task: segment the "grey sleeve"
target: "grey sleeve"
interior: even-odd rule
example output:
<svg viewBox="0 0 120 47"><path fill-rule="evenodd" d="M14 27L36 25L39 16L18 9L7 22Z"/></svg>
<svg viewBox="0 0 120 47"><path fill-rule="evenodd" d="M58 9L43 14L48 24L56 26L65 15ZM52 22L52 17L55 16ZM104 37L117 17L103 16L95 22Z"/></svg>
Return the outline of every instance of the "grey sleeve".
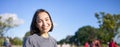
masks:
<svg viewBox="0 0 120 47"><path fill-rule="evenodd" d="M57 43L56 42L54 47L57 47Z"/></svg>
<svg viewBox="0 0 120 47"><path fill-rule="evenodd" d="M54 47L57 47L57 42L54 38Z"/></svg>
<svg viewBox="0 0 120 47"><path fill-rule="evenodd" d="M23 46L24 47L33 47L33 45L31 39L29 37L25 39L23 43L24 43Z"/></svg>

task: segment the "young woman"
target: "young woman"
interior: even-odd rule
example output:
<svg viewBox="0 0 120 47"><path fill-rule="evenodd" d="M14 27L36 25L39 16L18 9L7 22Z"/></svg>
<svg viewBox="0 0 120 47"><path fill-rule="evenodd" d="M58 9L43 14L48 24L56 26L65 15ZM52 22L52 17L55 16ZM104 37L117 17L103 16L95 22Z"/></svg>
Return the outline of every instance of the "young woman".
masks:
<svg viewBox="0 0 120 47"><path fill-rule="evenodd" d="M30 30L31 28L30 34L31 32L31 36L27 37L27 39L26 39L24 44L23 47L57 47L57 44L54 38L50 36L48 32L51 32L53 29L53 23L49 13L45 10L43 9L38 9L35 13L32 20L31 26Z"/></svg>

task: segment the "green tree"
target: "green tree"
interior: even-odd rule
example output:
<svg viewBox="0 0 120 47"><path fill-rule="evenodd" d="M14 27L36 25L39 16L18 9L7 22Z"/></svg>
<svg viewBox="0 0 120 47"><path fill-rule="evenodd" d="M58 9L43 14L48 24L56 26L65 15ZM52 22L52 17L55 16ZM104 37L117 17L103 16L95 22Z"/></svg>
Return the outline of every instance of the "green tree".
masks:
<svg viewBox="0 0 120 47"><path fill-rule="evenodd" d="M82 44L83 44L87 41L89 41L89 42L96 38L97 38L98 35L97 34L98 30L96 28L89 26L85 26L83 27L78 29L78 30L75 34L76 39L77 37L77 41L78 41Z"/></svg>
<svg viewBox="0 0 120 47"><path fill-rule="evenodd" d="M0 14L0 38L2 35L3 37L5 33L10 29L14 27L18 26L24 22L22 19L17 19L19 18L15 15L17 14Z"/></svg>
<svg viewBox="0 0 120 47"><path fill-rule="evenodd" d="M10 29L14 27L19 26L19 23L16 23L15 20L19 20L14 18L15 17L10 17L4 18L4 17L0 15L0 36L4 36L5 33Z"/></svg>
<svg viewBox="0 0 120 47"><path fill-rule="evenodd" d="M14 20L12 19L14 18L10 17L7 19L6 18L3 22L1 15L0 18L0 36L3 36L5 32L6 32L11 28L15 26L11 25L12 23L10 22Z"/></svg>
<svg viewBox="0 0 120 47"><path fill-rule="evenodd" d="M117 30L119 29L120 25L120 14L116 14L118 15L114 14L114 15L107 13L107 14L103 12L99 12L101 13L95 13L95 17L97 18L100 28L99 29L99 34L98 32L99 36L99 38L103 41L101 42L108 43L106 42L110 41L111 38L114 37L114 34L115 36L118 31Z"/></svg>
<svg viewBox="0 0 120 47"><path fill-rule="evenodd" d="M56 43L61 45L59 46L62 47L62 46L65 42L65 39L61 39L61 40Z"/></svg>
<svg viewBox="0 0 120 47"><path fill-rule="evenodd" d="M14 45L22 45L22 40L20 38L16 37L12 39L11 38L11 43Z"/></svg>
<svg viewBox="0 0 120 47"><path fill-rule="evenodd" d="M56 43L60 44L61 47L63 47L61 46L65 43L66 44L70 44L71 46L72 47L72 45L80 45L79 41L77 41L77 38L75 36L69 35L64 39L62 39Z"/></svg>
<svg viewBox="0 0 120 47"><path fill-rule="evenodd" d="M25 33L24 38L30 36L30 31L29 31Z"/></svg>
<svg viewBox="0 0 120 47"><path fill-rule="evenodd" d="M120 14L116 14L118 15L114 14L114 15L107 13L106 15L104 12L100 12L100 15L99 13L95 13L95 16L98 20L99 25L101 29L106 30L110 32L114 32L112 33L119 32L117 30L119 29L120 25Z"/></svg>

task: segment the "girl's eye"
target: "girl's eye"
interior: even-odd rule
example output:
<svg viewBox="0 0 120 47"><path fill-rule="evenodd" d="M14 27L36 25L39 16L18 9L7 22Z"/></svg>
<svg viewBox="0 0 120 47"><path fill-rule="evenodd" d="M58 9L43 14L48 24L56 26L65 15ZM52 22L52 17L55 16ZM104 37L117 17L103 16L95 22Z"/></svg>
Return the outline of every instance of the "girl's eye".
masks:
<svg viewBox="0 0 120 47"><path fill-rule="evenodd" d="M48 21L48 19L44 20L47 21Z"/></svg>
<svg viewBox="0 0 120 47"><path fill-rule="evenodd" d="M43 22L40 20L38 20L38 23Z"/></svg>

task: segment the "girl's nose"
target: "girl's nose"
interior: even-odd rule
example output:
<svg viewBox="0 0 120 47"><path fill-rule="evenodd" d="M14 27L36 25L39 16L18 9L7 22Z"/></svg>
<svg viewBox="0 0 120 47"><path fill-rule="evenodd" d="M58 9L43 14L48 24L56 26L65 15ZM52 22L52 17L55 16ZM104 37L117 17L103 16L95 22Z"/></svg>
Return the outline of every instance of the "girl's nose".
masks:
<svg viewBox="0 0 120 47"><path fill-rule="evenodd" d="M43 26L46 26L44 27L48 26L47 22L45 21L43 21Z"/></svg>

